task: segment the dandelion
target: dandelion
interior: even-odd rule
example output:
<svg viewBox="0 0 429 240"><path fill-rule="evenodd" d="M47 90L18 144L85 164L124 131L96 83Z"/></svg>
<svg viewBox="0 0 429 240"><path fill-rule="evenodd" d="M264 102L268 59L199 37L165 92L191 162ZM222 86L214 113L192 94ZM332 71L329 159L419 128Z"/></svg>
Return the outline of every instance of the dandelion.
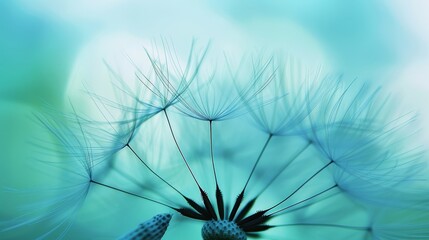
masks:
<svg viewBox="0 0 429 240"><path fill-rule="evenodd" d="M77 206L95 207L90 198L92 191L106 202L118 195L130 197L118 200L119 215L103 216L103 221L94 220L91 226L82 223L73 231L72 227L63 227L61 220L54 229L64 236L91 238L98 235L106 238L137 239L203 239L207 240L282 239L429 239L429 221L427 199L428 190L424 185L426 169L419 150L408 147L405 131L414 118L406 115L390 119L391 110L381 96L381 91L354 81L348 82L339 77L323 75L321 70L310 71L294 60L283 61L273 58L260 57L243 59L237 68L226 57L218 63L207 63L207 47L198 55L194 43L184 67L171 46L164 44L162 50L146 51L149 65L137 66L134 77L141 88L133 88L111 67L118 93L125 101L110 99L86 89L102 118L94 122L76 111L66 119L68 124L47 117L42 120L68 154L63 164L70 166L70 161L77 161L83 169L72 168L85 182L79 190L63 197L69 199L63 204L74 206L65 212L63 206L57 208L55 201L48 204L51 210L43 219L59 212L68 219L74 217L79 221ZM41 218L31 218L15 226L30 224ZM137 221L143 221L136 229ZM127 214L127 210L136 214Z"/></svg>
<svg viewBox="0 0 429 240"><path fill-rule="evenodd" d="M29 198L38 199L31 195L37 193L43 193L44 197L50 199L46 201L35 201L33 204L23 207L24 214L4 223L0 222L2 232L18 229L19 232L23 226L34 225L46 231L39 236L34 236L38 233L31 233L32 236L40 238L63 238L73 224L73 218L82 205L90 190L90 185L93 171L92 169L95 163L91 153L91 148L86 140L85 135L80 125L68 126L64 124L64 120L60 115L54 118L40 117L40 120L43 124L53 135L56 140L51 146L46 149L52 155L61 159L66 159L66 161L50 161L42 160L52 168L48 169L50 171L60 170L62 183L60 187L47 189L45 188L32 192L12 190ZM62 146L61 151L56 148L58 145Z"/></svg>

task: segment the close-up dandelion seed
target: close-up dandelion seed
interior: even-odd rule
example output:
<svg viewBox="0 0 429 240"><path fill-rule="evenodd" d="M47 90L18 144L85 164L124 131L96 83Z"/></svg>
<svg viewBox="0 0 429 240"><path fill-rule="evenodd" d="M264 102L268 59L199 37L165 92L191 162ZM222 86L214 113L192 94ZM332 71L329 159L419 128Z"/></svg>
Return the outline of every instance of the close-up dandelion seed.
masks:
<svg viewBox="0 0 429 240"><path fill-rule="evenodd" d="M401 86L401 79L389 81L405 62L407 48L400 48L377 31L384 28L386 36L407 35L409 43L418 41L396 22L393 12L400 10L400 4L355 3L348 7L340 1L332 0L306 8L294 1L258 3L204 1L197 3L190 1L180 5L171 2L153 3L146 1L64 2L64 6L49 0L37 4L21 0L1 2L1 44L3 49L0 97L1 132L0 239L138 239L143 240L180 239L227 240L266 239L340 239L373 240L429 239L429 174L426 137L425 112L409 107L411 97L398 96L395 86ZM369 18L358 25L355 10ZM192 4L199 11L189 10L186 4ZM330 5L332 17L324 16ZM87 13L76 10L86 6ZM263 41L254 33L265 35ZM391 10L380 10L387 5Z"/></svg>

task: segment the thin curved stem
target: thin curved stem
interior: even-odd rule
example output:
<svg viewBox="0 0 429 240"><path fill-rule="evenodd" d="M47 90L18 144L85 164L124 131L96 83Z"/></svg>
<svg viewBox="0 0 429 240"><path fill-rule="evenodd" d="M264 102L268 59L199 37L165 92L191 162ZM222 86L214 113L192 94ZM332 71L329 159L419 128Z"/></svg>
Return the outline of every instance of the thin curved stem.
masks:
<svg viewBox="0 0 429 240"><path fill-rule="evenodd" d="M269 211L275 208L280 205L286 201L295 194L311 180L315 177L321 172L333 163L332 159L330 162L326 164L321 168L313 174L297 188L290 194L285 198L278 203L271 207L265 210L265 211Z"/></svg>
<svg viewBox="0 0 429 240"><path fill-rule="evenodd" d="M158 174L150 167L148 165L135 151L131 146L132 145L128 144L126 145L138 159L141 163L143 163L146 168L153 174L162 181L166 184L183 197L185 197L178 189L173 186L167 181Z"/></svg>
<svg viewBox="0 0 429 240"><path fill-rule="evenodd" d="M213 126L212 120L209 121L210 141L210 151L212 167L215 180L216 186L218 186L218 181L216 171L214 160L213 145L213 134L212 130Z"/></svg>
<svg viewBox="0 0 429 240"><path fill-rule="evenodd" d="M255 163L254 164L250 174L243 189L244 192L247 187L249 182L261 158L267 147L273 136L273 134L269 134L269 135L267 139L264 144L264 145L259 154Z"/></svg>
<svg viewBox="0 0 429 240"><path fill-rule="evenodd" d="M170 120L166 111L166 109L163 110L163 111L167 121L170 131L176 146L187 168L195 182L199 188L200 189L202 189L193 172L190 167L188 162L185 157L178 143L172 127L171 124Z"/></svg>
<svg viewBox="0 0 429 240"><path fill-rule="evenodd" d="M276 212L271 213L269 216L272 216L284 211L300 204L310 200L317 197L318 196L335 188L336 186L337 188L337 184L336 184L332 186L311 196L295 203L281 209L276 211Z"/></svg>
<svg viewBox="0 0 429 240"><path fill-rule="evenodd" d="M240 206L244 198L245 191L250 180L254 172L254 171L267 147L273 136L273 134L269 134L269 135L255 162L247 180L242 190L238 196L237 197L233 207L229 215L229 220L232 221L235 217ZM248 211L255 201L257 199L255 198L251 200L251 201L247 203L243 210L239 213L238 218L239 218Z"/></svg>
<svg viewBox="0 0 429 240"><path fill-rule="evenodd" d="M293 156L286 164L282 166L275 176L274 175L266 185L257 195L258 196L262 195L268 188L280 175L283 171L287 169L290 165L294 161L304 152L305 152L312 143L310 142L307 143L307 144L294 155Z"/></svg>
<svg viewBox="0 0 429 240"><path fill-rule="evenodd" d="M143 196L127 191L119 188L102 183L91 179L90 182L100 186L105 187L109 189L117 191L136 197L152 202L165 206L174 210L177 209L169 205L153 199Z"/></svg>

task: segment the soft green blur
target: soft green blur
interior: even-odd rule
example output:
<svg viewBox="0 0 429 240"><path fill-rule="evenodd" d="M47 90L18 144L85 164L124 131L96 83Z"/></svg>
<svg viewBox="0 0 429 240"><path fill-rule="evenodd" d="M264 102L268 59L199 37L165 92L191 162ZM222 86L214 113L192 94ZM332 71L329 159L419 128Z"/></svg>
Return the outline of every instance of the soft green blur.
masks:
<svg viewBox="0 0 429 240"><path fill-rule="evenodd" d="M2 1L0 7L1 11L0 20L0 31L1 36L0 41L0 82L1 86L0 93L0 100L5 101L18 102L30 105L37 105L44 101L55 103L61 101L69 72L80 43L80 39L76 32L68 25L55 19L51 19L44 16L25 9L16 2L8 1Z"/></svg>
<svg viewBox="0 0 429 240"><path fill-rule="evenodd" d="M0 221L9 220L23 213L21 207L40 199L39 194L24 194L16 191L30 190L34 191L41 187L52 187L57 185L56 180L59 176L51 169L46 169L40 161L51 161L51 157L40 154L45 141L50 141L46 131L37 120L35 116L45 111L44 108L61 109L64 99L65 88L76 54L81 42L81 36L68 24L48 17L25 8L19 1L0 1L0 177L0 197L1 201L0 214ZM30 228L28 232L36 233L38 229Z"/></svg>

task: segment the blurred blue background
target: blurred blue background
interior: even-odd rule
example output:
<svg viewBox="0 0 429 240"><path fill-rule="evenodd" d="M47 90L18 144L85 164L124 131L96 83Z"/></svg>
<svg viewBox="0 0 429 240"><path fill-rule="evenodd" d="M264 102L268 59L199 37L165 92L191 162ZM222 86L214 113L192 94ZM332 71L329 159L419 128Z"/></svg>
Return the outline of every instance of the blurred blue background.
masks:
<svg viewBox="0 0 429 240"><path fill-rule="evenodd" d="M429 59L428 54L429 38L426 11L429 7L427 1L346 1L338 0L284 1L280 0L264 1L250 0L162 1L115 0L79 1L65 0L61 1L47 0L6 0L0 2L0 186L28 188L38 184L43 184L51 180L32 163L38 156L34 144L35 139L44 139L45 133L33 117L47 106L60 109L67 100L66 92L74 93L78 81L94 81L103 65L103 60L117 59L118 56L141 54L143 45L160 36L170 39L178 46L188 46L193 37L203 41L212 40L215 49L238 55L250 51L280 52L293 55L310 64L321 64L328 70L384 86L401 100L403 109L419 112L422 124L429 121L429 112L426 106L429 99ZM7 193L1 192L0 220L8 219L16 215L16 208L27 199L18 200ZM423 126L425 131L420 138L428 144L428 126Z"/></svg>

